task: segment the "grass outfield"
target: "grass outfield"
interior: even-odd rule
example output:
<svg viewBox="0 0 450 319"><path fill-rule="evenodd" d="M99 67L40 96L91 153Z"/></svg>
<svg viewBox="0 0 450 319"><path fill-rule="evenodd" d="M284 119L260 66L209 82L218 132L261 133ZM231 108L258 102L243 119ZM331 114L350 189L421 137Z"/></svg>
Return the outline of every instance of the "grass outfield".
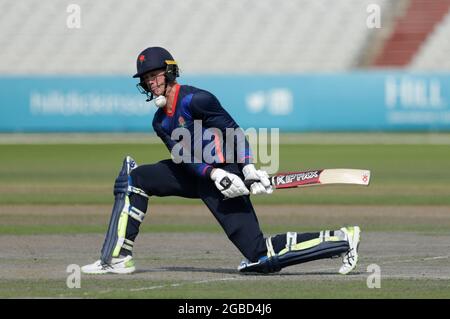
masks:
<svg viewBox="0 0 450 319"><path fill-rule="evenodd" d="M349 168L366 168L372 170L372 180L369 188L350 185L305 188L301 190L285 190L277 192L276 196L263 196L253 198L256 204L284 204L407 205L450 205L450 147L446 145L280 145L280 171L338 167ZM139 164L155 162L170 156L163 145L128 144L112 144L84 145L80 144L32 145L25 145L0 145L0 204L109 204L112 199L112 185L120 167L124 154L131 154ZM199 200L188 200L171 197L151 199L156 203L198 204Z"/></svg>
<svg viewBox="0 0 450 319"><path fill-rule="evenodd" d="M244 281L236 279L212 281L207 285L190 281L182 282L175 284L171 281L151 281L143 283L141 279L134 279L130 276L126 281L123 277L112 286L110 281L103 279L84 279L79 289L68 289L64 281L58 280L9 280L3 281L0 290L0 297L5 298L13 298L26 292L28 297L79 298L156 298L167 299L171 298L184 299L188 297L194 299L208 299L212 298L227 299L271 299L275 298L284 299L341 299L352 298L365 299L380 298L387 299L391 298L404 299L416 298L433 299L448 299L450 286L449 281L431 280L425 285L422 280L408 280L394 279L383 282L382 289L368 289L365 281L349 279L338 283L334 281L321 281L315 280L285 281L280 285L278 276L253 277ZM271 288L269 292L267 288L269 284Z"/></svg>
<svg viewBox="0 0 450 319"><path fill-rule="evenodd" d="M336 260L319 261L283 269L282 275L264 276L241 276L234 271L241 255L225 237L221 228L199 200L190 200L173 197L151 198L151 218L144 220L135 253L136 261L141 272L131 276L82 276L81 289L68 289L66 285L66 265L89 263L98 254L107 225L112 203L112 185L125 155L130 154L141 164L155 162L170 156L161 144L0 144L0 263L0 298L33 297L132 298L415 298L450 298L450 260L448 253L450 226L450 146L434 144L389 145L375 144L285 144L280 146L280 171L341 167L371 169L372 177L371 186L329 186L277 191L272 195L253 198L263 230L267 235L292 230L306 232L321 229L329 229L351 223L359 224L363 230L362 252L358 272L348 276L335 275L338 264ZM373 263L381 264L382 270L382 289L367 289L367 266Z"/></svg>

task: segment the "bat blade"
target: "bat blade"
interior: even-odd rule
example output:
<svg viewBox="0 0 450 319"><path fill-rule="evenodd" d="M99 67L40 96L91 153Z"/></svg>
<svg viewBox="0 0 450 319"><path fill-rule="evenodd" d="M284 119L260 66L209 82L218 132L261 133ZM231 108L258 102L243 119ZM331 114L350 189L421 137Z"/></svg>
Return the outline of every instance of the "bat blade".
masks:
<svg viewBox="0 0 450 319"><path fill-rule="evenodd" d="M307 186L333 184L342 184L369 185L370 181L370 170L352 169L338 169L329 169L315 170L300 172L280 173L270 178L273 186L274 185L276 189L287 188L302 187Z"/></svg>

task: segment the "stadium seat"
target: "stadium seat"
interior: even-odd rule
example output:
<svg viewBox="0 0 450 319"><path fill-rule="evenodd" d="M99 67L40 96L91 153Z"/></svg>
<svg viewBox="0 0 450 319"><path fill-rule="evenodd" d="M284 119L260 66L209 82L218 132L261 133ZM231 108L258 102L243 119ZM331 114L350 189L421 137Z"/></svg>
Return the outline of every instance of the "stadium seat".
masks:
<svg viewBox="0 0 450 319"><path fill-rule="evenodd" d="M450 11L436 28L434 31L423 44L409 66L411 70L422 71L435 71L450 70Z"/></svg>
<svg viewBox="0 0 450 319"><path fill-rule="evenodd" d="M237 1L215 0L204 1L200 0L138 0L129 2L118 0L93 1L81 0L76 2L81 8L81 28L69 29L66 25L68 3L48 0L30 0L19 2L0 2L0 9L2 13L0 41L3 49L0 53L0 74L133 74L136 56L144 47L155 45L167 47L177 59L183 72L191 74L212 73L270 73L332 71L342 71L357 67L362 49L366 47L370 30L366 27L367 5L375 3L388 10L390 3L386 0L286 0L275 3L270 1L248 0Z"/></svg>

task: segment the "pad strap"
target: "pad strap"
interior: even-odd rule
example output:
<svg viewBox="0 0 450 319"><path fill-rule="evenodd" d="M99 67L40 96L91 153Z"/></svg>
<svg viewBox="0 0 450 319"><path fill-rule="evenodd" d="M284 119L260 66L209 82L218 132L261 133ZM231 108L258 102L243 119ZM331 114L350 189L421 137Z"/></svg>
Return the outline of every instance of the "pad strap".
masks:
<svg viewBox="0 0 450 319"><path fill-rule="evenodd" d="M270 237L266 238L267 253L267 257L271 258L271 256L272 258L275 254L272 243L271 237Z"/></svg>
<svg viewBox="0 0 450 319"><path fill-rule="evenodd" d="M145 193L146 192L141 189L130 185L128 187L128 194L133 193L135 193L144 197L149 198L149 195Z"/></svg>
<svg viewBox="0 0 450 319"><path fill-rule="evenodd" d="M145 215L145 213L135 207L134 207L129 204L128 198L127 196L127 201L128 207L125 208L126 213L131 217L141 223L143 222Z"/></svg>
<svg viewBox="0 0 450 319"><path fill-rule="evenodd" d="M330 239L330 231L328 230L324 230L326 231L320 231L320 235L319 237L321 241L322 242L329 241Z"/></svg>
<svg viewBox="0 0 450 319"><path fill-rule="evenodd" d="M286 235L286 249L289 251L291 251L293 246L295 246L297 243L297 232L287 232Z"/></svg>
<svg viewBox="0 0 450 319"><path fill-rule="evenodd" d="M123 243L121 247L121 248L131 251L133 250L134 242L130 240L125 238Z"/></svg>

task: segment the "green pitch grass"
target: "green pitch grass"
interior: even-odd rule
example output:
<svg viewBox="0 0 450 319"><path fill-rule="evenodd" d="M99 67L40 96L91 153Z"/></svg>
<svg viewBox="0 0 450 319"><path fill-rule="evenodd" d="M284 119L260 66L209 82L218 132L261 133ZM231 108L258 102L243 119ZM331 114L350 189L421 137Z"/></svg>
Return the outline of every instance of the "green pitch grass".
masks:
<svg viewBox="0 0 450 319"><path fill-rule="evenodd" d="M339 204L352 205L356 204L371 205L450 205L450 147L445 145L280 145L279 171L291 171L321 168L352 168L371 169L372 179L370 187L347 185L304 188L301 192L297 190L284 190L277 192L277 196L262 196L253 198L255 203L272 204ZM139 164L152 163L169 157L168 151L161 145L134 144L130 145L113 144L105 145L74 145L0 145L0 204L107 204L111 202L112 185L118 173L124 155L131 154ZM155 203L199 204L198 200L187 200L174 197L154 199Z"/></svg>
<svg viewBox="0 0 450 319"><path fill-rule="evenodd" d="M65 282L60 280L49 280L45 281L31 280L4 281L0 290L0 295L4 298L14 298L26 292L28 297L87 298L160 298L164 299L177 298L208 299L212 298L227 299L271 299L275 298L290 299L342 299L351 298L366 299L381 298L386 299L393 298L408 299L412 298L439 299L449 299L450 282L440 280L429 280L426 285L420 280L384 280L381 289L368 289L365 282L360 280L330 281L304 280L300 281L284 281L282 285L278 282L278 278L267 276L246 280L244 285L241 280L226 282L212 282L206 285L197 284L188 281L172 286L172 281L152 281L144 283L130 276L126 281L123 277L112 285L109 280L92 278L83 280L79 289L68 289ZM158 289L141 290L144 284L148 285L144 288L158 287ZM270 291L266 288L270 285Z"/></svg>

